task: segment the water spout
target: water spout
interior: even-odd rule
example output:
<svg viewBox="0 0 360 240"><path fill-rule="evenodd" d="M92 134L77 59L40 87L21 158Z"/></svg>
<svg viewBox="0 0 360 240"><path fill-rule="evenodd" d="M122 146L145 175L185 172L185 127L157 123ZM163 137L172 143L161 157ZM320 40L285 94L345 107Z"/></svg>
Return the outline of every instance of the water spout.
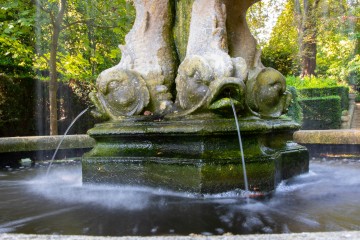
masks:
<svg viewBox="0 0 360 240"><path fill-rule="evenodd" d="M241 136L240 127L238 121L237 115L236 113L235 106L231 98L230 97L230 101L234 115L234 117L237 129L239 143L241 156L242 161L242 165L244 180L245 189L247 197L248 200L248 195L249 191L247 175L246 171L246 167L245 162L243 148Z"/></svg>
<svg viewBox="0 0 360 240"><path fill-rule="evenodd" d="M46 176L47 177L49 173L54 160L57 153L60 147L68 132L74 124L84 113L88 111L90 107L89 107L84 110L71 122L69 126L66 130L59 143L52 157L49 165L47 169Z"/></svg>

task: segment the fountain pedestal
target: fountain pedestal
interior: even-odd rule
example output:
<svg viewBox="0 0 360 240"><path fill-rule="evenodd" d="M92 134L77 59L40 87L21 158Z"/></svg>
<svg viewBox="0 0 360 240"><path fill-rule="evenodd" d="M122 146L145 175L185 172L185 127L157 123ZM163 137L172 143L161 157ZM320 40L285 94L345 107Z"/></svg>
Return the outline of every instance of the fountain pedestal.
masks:
<svg viewBox="0 0 360 240"><path fill-rule="evenodd" d="M291 94L286 90L286 79L279 71L264 66L261 62L261 52L246 23L246 14L248 9L259 0L189 0L170 1L166 0L133 0L136 11L136 17L133 27L125 38L125 45L121 46L122 56L119 64L102 72L95 81L97 90L89 95L96 108L92 113L96 116L111 121L96 126L87 133L96 140L96 147L83 157L83 182L141 185L169 188L174 190L204 193L222 192L244 187L240 153L236 125L232 117L233 113L242 116L252 116L252 119L243 119L239 121L242 133L244 153L250 189L260 191L271 191L283 179L308 171L308 153L306 149L292 142L292 135L300 126L281 117L287 110L292 100ZM151 115L167 117L161 121L143 115Z"/></svg>
<svg viewBox="0 0 360 240"><path fill-rule="evenodd" d="M87 133L96 140L95 148L83 157L83 183L102 183L149 186L199 193L218 193L244 187L241 159L236 127L234 119L222 118L210 114L199 116L188 116L181 119L156 121L139 116L120 121L109 122L97 125ZM292 135L299 127L295 122L283 119L270 120L256 119L243 119L239 121L243 142L245 159L250 190L266 192L273 190L280 181L308 171L308 153L306 149L292 141Z"/></svg>

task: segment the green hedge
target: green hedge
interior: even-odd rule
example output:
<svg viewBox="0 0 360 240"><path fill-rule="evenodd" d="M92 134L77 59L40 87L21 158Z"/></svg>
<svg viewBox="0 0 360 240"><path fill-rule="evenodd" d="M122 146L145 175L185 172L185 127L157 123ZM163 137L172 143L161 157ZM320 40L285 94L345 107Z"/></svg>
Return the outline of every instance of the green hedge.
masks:
<svg viewBox="0 0 360 240"><path fill-rule="evenodd" d="M299 102L303 110L303 117L304 115L302 129L308 130L315 129L339 129L341 125L341 115L342 111L341 104L341 100L339 96L329 96L325 97L320 97L308 98L300 99Z"/></svg>
<svg viewBox="0 0 360 240"><path fill-rule="evenodd" d="M300 124L302 124L303 118L303 114L302 109L299 103L299 100L297 91L295 87L291 86L287 89L292 95L292 100L287 112L286 116L290 117L295 121Z"/></svg>
<svg viewBox="0 0 360 240"><path fill-rule="evenodd" d="M348 110L349 106L349 88L344 86L335 86L337 87L317 88L306 88L298 90L299 95L301 99L308 98L322 97L329 96L339 96L341 100L341 106L342 110Z"/></svg>

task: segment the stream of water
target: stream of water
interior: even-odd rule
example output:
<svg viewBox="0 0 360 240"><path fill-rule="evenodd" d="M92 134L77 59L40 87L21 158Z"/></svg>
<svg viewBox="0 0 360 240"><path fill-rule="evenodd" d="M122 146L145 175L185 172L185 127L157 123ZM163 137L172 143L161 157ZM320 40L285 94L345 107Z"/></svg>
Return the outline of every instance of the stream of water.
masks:
<svg viewBox="0 0 360 240"><path fill-rule="evenodd" d="M79 118L88 111L90 107L88 107L80 113L78 115L70 124L66 130L60 141L57 146L56 150L55 150L50 162L50 163L47 169L46 176L48 176L52 165L56 156L57 153L62 143L67 135L68 132Z"/></svg>
<svg viewBox="0 0 360 240"><path fill-rule="evenodd" d="M246 169L245 159L244 154L242 141L240 129L239 122L238 120L236 111L235 106L231 98L230 99L229 97L232 108L236 125L238 135L238 139L239 143L241 157L242 163L242 167L244 178L244 188L248 196L249 189L247 174ZM249 202L249 197L248 197L247 198L247 202Z"/></svg>

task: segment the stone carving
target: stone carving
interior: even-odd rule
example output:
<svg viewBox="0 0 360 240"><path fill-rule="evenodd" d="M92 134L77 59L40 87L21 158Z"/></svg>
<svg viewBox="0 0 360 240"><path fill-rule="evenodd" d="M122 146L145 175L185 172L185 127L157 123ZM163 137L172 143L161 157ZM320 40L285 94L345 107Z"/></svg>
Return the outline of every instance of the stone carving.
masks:
<svg viewBox="0 0 360 240"><path fill-rule="evenodd" d="M215 0L198 0L193 3L190 27L189 40L188 40L186 56L183 62L179 65L178 74L176 80L177 98L176 102L181 108L186 110L187 114L197 110L216 109L229 105L227 104L213 104L221 94L220 89L230 91L235 94L232 96L241 109L243 107L244 91L244 84L247 74L247 68L245 60L241 58L232 59L228 54L226 24L226 6L221 1Z"/></svg>
<svg viewBox="0 0 360 240"><path fill-rule="evenodd" d="M173 15L170 1L166 0L133 0L136 10L136 18L132 29L127 35L125 39L126 44L119 47L122 51L122 59L118 65L101 73L97 80L98 93L92 96L96 104L100 103L99 111L98 115L111 112L107 117L115 119L130 115L139 114L145 110L147 110L158 114L162 114L170 111L173 103L171 91L175 78L177 66L177 59L172 37L172 23ZM104 86L109 86L110 82L116 82L114 78L118 75L122 78L119 82L123 83L128 82L130 86L121 91L119 88L104 88ZM134 96L133 102L139 103L137 104L128 105L118 102L124 99L129 99ZM126 74L129 76L127 80L122 79ZM132 90L141 95L132 95ZM111 96L113 96L121 99L111 99ZM120 90L124 96L120 98ZM105 110L111 106L111 110ZM125 75L120 73L125 71ZM138 83L139 87L135 87Z"/></svg>
<svg viewBox="0 0 360 240"><path fill-rule="evenodd" d="M173 11L173 3L169 0L134 0L136 11L136 19L133 27L126 37L126 44L121 46L122 58L118 65L101 73L97 80L98 91L91 96L98 110L97 115L114 119L119 119L127 116L152 113L176 117L192 114L213 111L227 115L231 107L230 97L240 114L245 115L249 114L261 117L278 117L285 112L290 102L290 98L287 92L284 77L276 70L264 67L260 60L260 50L246 23L246 13L249 7L260 0L193 0L191 8L191 15L188 39L182 35L178 38L187 39L185 59L178 65L178 55L175 49L175 42L172 36L173 18L177 15Z"/></svg>
<svg viewBox="0 0 360 240"><path fill-rule="evenodd" d="M249 79L246 85L247 89L246 93L248 97L246 98L246 102L249 109L251 113L257 116L268 118L273 118L280 117L288 107L291 101L291 94L286 91L286 84L284 76L276 70L271 68L263 68L256 78Z"/></svg>
<svg viewBox="0 0 360 240"><path fill-rule="evenodd" d="M137 72L129 70L124 70L116 68L110 68L99 75L97 82L98 93L91 93L90 98L97 108L97 112L93 113L97 117L116 119L123 116L139 115L145 107L149 104L150 95L144 79Z"/></svg>

